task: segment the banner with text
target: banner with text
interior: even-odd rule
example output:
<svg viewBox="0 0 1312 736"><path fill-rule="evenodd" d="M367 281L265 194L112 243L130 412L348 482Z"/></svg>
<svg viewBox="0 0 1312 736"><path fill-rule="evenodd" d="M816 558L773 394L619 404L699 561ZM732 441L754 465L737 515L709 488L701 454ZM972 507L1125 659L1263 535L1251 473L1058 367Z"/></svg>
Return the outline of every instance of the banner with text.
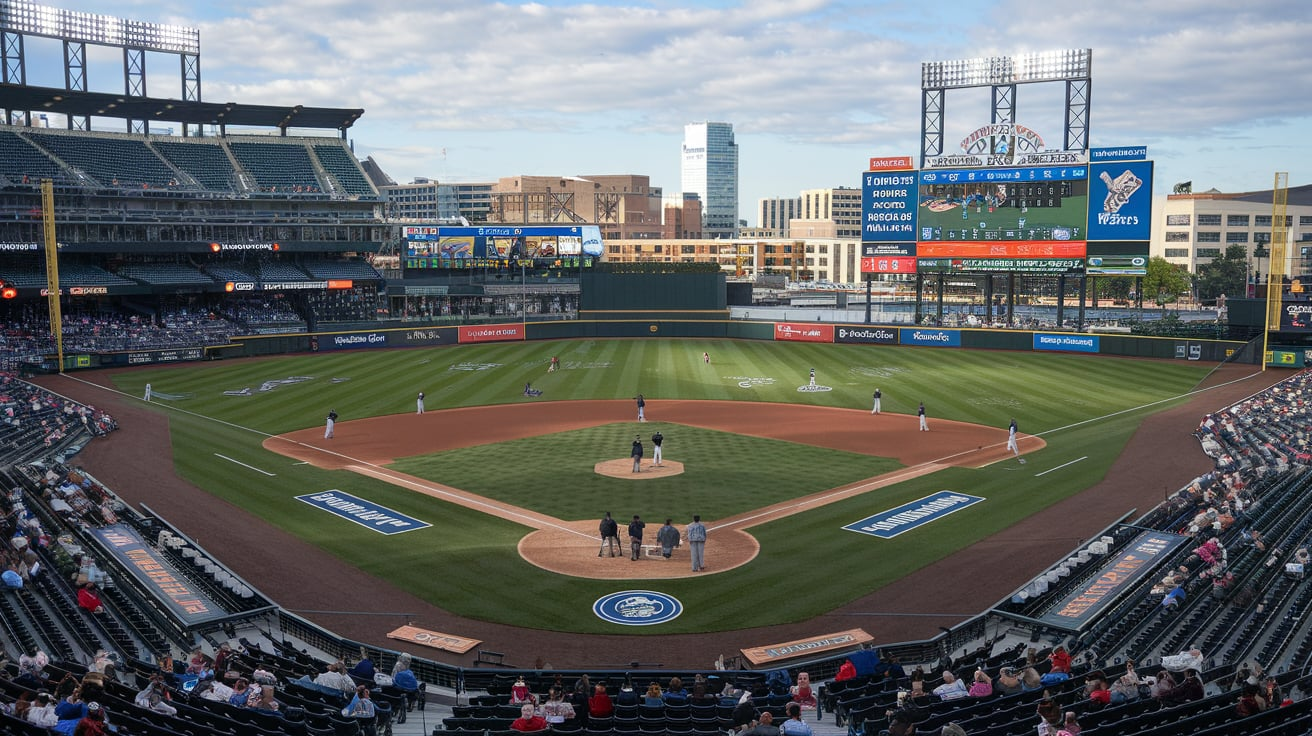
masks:
<svg viewBox="0 0 1312 736"><path fill-rule="evenodd" d="M869 327L852 327L840 326L835 329L834 342L839 343L882 344L897 344L897 328L873 326Z"/></svg>
<svg viewBox="0 0 1312 736"><path fill-rule="evenodd" d="M904 345L913 345L943 347L959 347L961 343L961 333L957 330L910 328L900 328L899 333L899 342Z"/></svg>
<svg viewBox="0 0 1312 736"><path fill-rule="evenodd" d="M778 341L793 341L833 343L834 329L833 324L794 323L793 322L775 323L775 332L774 339Z"/></svg>
<svg viewBox="0 0 1312 736"><path fill-rule="evenodd" d="M916 220L918 189L916 172L912 171L900 172L863 172L862 213L862 241L914 242L916 238Z"/></svg>
<svg viewBox="0 0 1312 736"><path fill-rule="evenodd" d="M1038 620L1069 630L1078 630L1096 618L1112 604L1120 594L1130 589L1139 581L1151 574L1158 561L1164 560L1189 538L1179 535L1151 530L1143 532L1121 552L1105 559L1100 570L1087 585L1077 589L1039 616Z"/></svg>
<svg viewBox="0 0 1312 736"><path fill-rule="evenodd" d="M458 328L458 342L462 344L503 341L520 341L526 339L525 325L521 324L512 324L503 324L468 326L462 326Z"/></svg>
<svg viewBox="0 0 1312 736"><path fill-rule="evenodd" d="M216 602L197 588L166 559L145 543L135 530L121 524L89 529L92 535L137 581L143 588L155 596L171 613L188 626L194 626L225 617L229 614Z"/></svg>
<svg viewBox="0 0 1312 736"><path fill-rule="evenodd" d="M1090 167L1088 227L1086 231L1088 240L1125 240L1150 241L1151 234L1153 161L1128 161L1108 164L1095 164Z"/></svg>
<svg viewBox="0 0 1312 736"><path fill-rule="evenodd" d="M1099 352L1100 338L1096 335L1054 333L1033 333L1033 349L1047 351L1065 351L1095 353Z"/></svg>

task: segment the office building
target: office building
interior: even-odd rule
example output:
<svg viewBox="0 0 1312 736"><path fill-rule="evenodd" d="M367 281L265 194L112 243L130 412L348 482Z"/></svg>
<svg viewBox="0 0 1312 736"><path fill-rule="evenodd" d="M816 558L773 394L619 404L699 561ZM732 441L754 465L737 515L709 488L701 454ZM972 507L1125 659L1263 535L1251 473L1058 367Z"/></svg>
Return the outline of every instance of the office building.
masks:
<svg viewBox="0 0 1312 736"><path fill-rule="evenodd" d="M702 217L703 232L706 237L715 239L735 237L739 225L738 214L738 148L735 142L732 124L719 122L704 122L685 125L682 147L681 192L697 194L703 204Z"/></svg>

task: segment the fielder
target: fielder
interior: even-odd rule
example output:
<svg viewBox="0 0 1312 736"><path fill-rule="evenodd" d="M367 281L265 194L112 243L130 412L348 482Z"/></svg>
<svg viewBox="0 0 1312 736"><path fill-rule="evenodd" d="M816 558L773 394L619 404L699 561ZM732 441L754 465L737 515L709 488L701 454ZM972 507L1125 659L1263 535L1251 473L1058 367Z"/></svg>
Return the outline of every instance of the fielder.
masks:
<svg viewBox="0 0 1312 736"><path fill-rule="evenodd" d="M152 387L150 383L146 383L144 390L144 400L149 403L152 399Z"/></svg>
<svg viewBox="0 0 1312 736"><path fill-rule="evenodd" d="M1017 432L1017 425L1016 420L1012 417L1009 427L1009 433L1007 443L1007 450L1012 451L1018 459L1020 456L1018 447Z"/></svg>
<svg viewBox="0 0 1312 736"><path fill-rule="evenodd" d="M638 415L638 422L645 422L645 400L642 394L639 394L636 398L636 403Z"/></svg>
<svg viewBox="0 0 1312 736"><path fill-rule="evenodd" d="M334 427L338 416L336 412L331 409L326 418L326 424L324 437L327 439L333 438L334 434Z"/></svg>
<svg viewBox="0 0 1312 736"><path fill-rule="evenodd" d="M816 378L816 373L814 368L811 368L809 376L809 385L813 388L816 384L815 382Z"/></svg>
<svg viewBox="0 0 1312 736"><path fill-rule="evenodd" d="M919 431L929 431L927 421L924 403L923 401L919 403L918 413L919 425Z"/></svg>
<svg viewBox="0 0 1312 736"><path fill-rule="evenodd" d="M418 393L417 400L417 414L421 415L425 413L425 395L422 391Z"/></svg>
<svg viewBox="0 0 1312 736"><path fill-rule="evenodd" d="M876 388L873 394L873 403L872 414L879 414L881 411L881 405L882 393L880 389Z"/></svg>
<svg viewBox="0 0 1312 736"><path fill-rule="evenodd" d="M653 467L662 465L662 449L663 437L662 433L658 430L650 437L654 447L653 456Z"/></svg>

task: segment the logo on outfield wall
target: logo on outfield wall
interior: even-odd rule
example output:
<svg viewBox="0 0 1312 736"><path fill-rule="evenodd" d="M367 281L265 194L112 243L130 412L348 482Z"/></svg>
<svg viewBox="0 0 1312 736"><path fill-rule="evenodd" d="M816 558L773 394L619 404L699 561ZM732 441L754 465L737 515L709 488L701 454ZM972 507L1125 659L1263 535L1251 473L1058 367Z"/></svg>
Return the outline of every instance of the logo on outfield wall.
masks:
<svg viewBox="0 0 1312 736"><path fill-rule="evenodd" d="M677 599L664 593L640 590L616 592L598 599L593 605L593 612L604 621L616 624L630 626L643 626L664 623L678 617L683 611L682 603Z"/></svg>

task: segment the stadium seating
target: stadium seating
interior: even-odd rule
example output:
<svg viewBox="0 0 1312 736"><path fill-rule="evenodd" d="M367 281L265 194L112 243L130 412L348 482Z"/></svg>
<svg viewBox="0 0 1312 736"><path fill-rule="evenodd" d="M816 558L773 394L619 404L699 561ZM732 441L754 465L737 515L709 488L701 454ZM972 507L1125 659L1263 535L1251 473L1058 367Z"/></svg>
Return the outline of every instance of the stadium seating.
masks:
<svg viewBox="0 0 1312 736"><path fill-rule="evenodd" d="M302 264L303 268L313 277L317 279L339 279L381 281L381 277L372 266L361 260L309 260Z"/></svg>
<svg viewBox="0 0 1312 736"><path fill-rule="evenodd" d="M220 141L202 142L188 142L157 139L152 139L150 145L174 166L185 173L207 190L218 192L234 192L241 191L236 171Z"/></svg>
<svg viewBox="0 0 1312 736"><path fill-rule="evenodd" d="M64 169L46 153L30 143L15 132L0 129L0 176L8 180L10 184L25 184L36 186L42 178L50 178L62 182L68 178Z"/></svg>
<svg viewBox="0 0 1312 736"><path fill-rule="evenodd" d="M258 191L282 194L321 194L323 190L306 145L298 142L286 143L242 141L229 140L228 147L243 169L252 176Z"/></svg>
<svg viewBox="0 0 1312 736"><path fill-rule="evenodd" d="M326 144L315 143L311 148L322 166L338 183L347 194L358 196L376 197L378 193L364 175L357 161L340 143Z"/></svg>
<svg viewBox="0 0 1312 736"><path fill-rule="evenodd" d="M25 133L28 139L47 151L72 168L94 178L101 186L108 187L175 189L189 188L185 182L179 181L179 174L147 146L144 137L111 134L77 135L33 130Z"/></svg>

